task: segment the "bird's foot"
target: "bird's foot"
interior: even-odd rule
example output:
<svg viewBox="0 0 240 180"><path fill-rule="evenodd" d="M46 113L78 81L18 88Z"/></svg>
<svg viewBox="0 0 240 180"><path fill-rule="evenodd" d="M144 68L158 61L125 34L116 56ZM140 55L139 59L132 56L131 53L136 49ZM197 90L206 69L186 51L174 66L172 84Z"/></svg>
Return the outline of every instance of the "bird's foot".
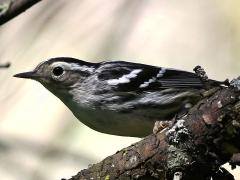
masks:
<svg viewBox="0 0 240 180"><path fill-rule="evenodd" d="M153 132L153 134L156 134L161 131L170 126L172 123L171 121L156 121L154 125Z"/></svg>

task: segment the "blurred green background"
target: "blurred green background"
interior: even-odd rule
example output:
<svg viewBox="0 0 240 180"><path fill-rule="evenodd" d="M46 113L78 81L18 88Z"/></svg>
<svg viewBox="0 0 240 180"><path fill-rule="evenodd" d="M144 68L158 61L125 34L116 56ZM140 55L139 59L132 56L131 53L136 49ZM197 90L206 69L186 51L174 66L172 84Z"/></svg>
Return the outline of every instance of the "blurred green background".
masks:
<svg viewBox="0 0 240 180"><path fill-rule="evenodd" d="M179 68L191 71L196 64L203 66L211 78L221 80L238 76L240 68L240 8L240 1L236 0L209 1L205 0L175 0L167 1L161 0L157 1L149 0L116 0L112 1L106 0L73 0L69 1L63 0L54 1L50 0L45 0L32 7L28 11L0 27L0 64L9 61L13 64L10 69L0 70L0 115L0 179L9 180L23 179L28 180L49 180L67 178L77 173L80 169L85 168L90 164L95 163L138 140L137 138L120 137L99 133L88 128L78 121L59 99L55 97L37 82L13 78L13 74L29 70L35 67L38 63L51 57L68 56L94 62L105 60L124 60L161 66ZM239 168L233 171L236 179L240 179Z"/></svg>

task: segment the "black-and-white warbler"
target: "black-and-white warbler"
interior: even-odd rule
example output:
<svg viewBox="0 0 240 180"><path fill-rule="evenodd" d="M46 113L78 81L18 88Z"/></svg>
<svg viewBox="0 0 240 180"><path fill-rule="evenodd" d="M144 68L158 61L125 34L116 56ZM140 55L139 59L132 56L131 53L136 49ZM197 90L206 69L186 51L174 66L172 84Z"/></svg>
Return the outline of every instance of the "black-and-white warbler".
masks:
<svg viewBox="0 0 240 180"><path fill-rule="evenodd" d="M125 136L142 137L151 133L155 121L160 121L171 120L179 111L186 110L201 99L201 92L204 91L204 85L200 78L194 73L179 70L121 61L113 61L97 63L91 63L72 58L64 57L59 57L48 60L39 64L33 71L17 74L14 76L16 77L33 79L38 81L61 100L82 123L95 130L101 132L116 135ZM208 80L211 87L218 86L222 83L214 80Z"/></svg>

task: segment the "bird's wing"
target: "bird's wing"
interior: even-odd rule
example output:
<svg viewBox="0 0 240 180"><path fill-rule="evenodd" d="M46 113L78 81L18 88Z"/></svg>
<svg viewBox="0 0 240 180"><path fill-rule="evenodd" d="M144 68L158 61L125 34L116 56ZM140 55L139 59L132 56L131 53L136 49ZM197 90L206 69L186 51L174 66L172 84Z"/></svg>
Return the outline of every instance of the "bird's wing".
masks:
<svg viewBox="0 0 240 180"><path fill-rule="evenodd" d="M199 78L195 73L173 69L159 67L141 64L119 61L113 62L104 62L98 70L98 79L101 81L106 81L107 85L111 86L114 91L119 92L133 92L150 91L159 89L178 88L184 88L199 89L203 88L203 84Z"/></svg>

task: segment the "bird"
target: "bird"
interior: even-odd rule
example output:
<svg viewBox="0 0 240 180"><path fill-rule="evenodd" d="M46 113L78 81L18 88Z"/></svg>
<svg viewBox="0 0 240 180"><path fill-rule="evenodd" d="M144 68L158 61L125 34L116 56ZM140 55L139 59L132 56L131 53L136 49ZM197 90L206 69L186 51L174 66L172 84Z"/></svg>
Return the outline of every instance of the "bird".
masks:
<svg viewBox="0 0 240 180"><path fill-rule="evenodd" d="M31 79L39 82L66 105L77 119L90 128L99 132L113 135L135 137L143 137L152 133L153 126L156 121L171 121L179 112L187 110L203 98L202 92L206 91L204 83L196 73L171 68L167 68L137 63L122 61L104 61L96 63L89 62L69 57L55 57L42 62L32 71L15 74L14 77ZM208 82L211 88L219 86L223 83L216 80L209 79Z"/></svg>

